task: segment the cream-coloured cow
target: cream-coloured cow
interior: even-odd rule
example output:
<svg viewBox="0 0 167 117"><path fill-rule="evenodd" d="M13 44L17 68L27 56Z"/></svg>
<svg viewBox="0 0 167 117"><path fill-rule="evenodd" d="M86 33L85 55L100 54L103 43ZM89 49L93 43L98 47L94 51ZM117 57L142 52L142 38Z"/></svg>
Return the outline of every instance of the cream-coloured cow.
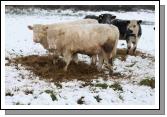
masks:
<svg viewBox="0 0 167 117"><path fill-rule="evenodd" d="M117 27L112 25L104 24L81 24L79 25L66 25L52 29L48 29L47 32L47 40L49 47L49 49L53 49L57 51L62 54L66 63L66 65L64 68L65 71L67 71L68 66L74 55L78 53L85 54L90 56L94 56L98 55L99 57L99 63L98 68L101 69L103 62L103 60L107 61L107 65L110 70L112 70L112 60L113 58L116 54L116 50L117 44L119 37L119 31Z"/></svg>
<svg viewBox="0 0 167 117"><path fill-rule="evenodd" d="M37 43L39 43L46 49L50 51L48 52L54 52L54 54L58 55L58 53L57 53L51 49L48 48L47 35L47 31L48 29L52 29L66 25L72 25L87 24L97 24L98 22L97 20L91 19L82 19L80 20L73 21L67 22L58 23L52 24L44 24L46 25L40 24L35 24L32 26L29 25L28 28L33 31L33 41ZM76 62L76 63L78 62L77 53L74 57L74 59ZM95 61L93 58L92 62L95 63ZM54 64L54 61L53 62Z"/></svg>
<svg viewBox="0 0 167 117"><path fill-rule="evenodd" d="M93 19L83 19L74 21L66 22L51 24L44 24L46 25L42 24L35 24L32 26L29 25L28 28L33 31L33 41L37 43L40 43L44 48L48 50L47 34L47 29L52 29L66 25L72 25L87 24L94 23L98 23L98 21Z"/></svg>

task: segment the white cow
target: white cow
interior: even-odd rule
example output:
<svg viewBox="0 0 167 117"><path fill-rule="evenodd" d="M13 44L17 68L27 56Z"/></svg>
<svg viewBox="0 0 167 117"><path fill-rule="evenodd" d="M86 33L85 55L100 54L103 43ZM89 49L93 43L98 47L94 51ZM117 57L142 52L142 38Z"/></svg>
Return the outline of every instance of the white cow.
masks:
<svg viewBox="0 0 167 117"><path fill-rule="evenodd" d="M47 32L47 40L49 47L49 49L54 49L56 50L63 55L66 65L64 68L65 71L67 71L67 68L70 62L75 54L80 53L85 54L90 56L94 56L98 55L99 57L99 64L98 68L101 69L103 63L103 59L105 59L107 61L107 65L112 71L112 65L111 67L112 62L112 58L116 55L116 50L117 44L119 37L119 32L118 28L112 25L104 24L81 24L79 25L66 25L52 29L48 29Z"/></svg>
<svg viewBox="0 0 167 117"><path fill-rule="evenodd" d="M91 19L82 19L80 20L73 21L67 22L58 23L52 24L44 24L46 25L40 24L35 24L32 26L29 25L28 28L33 31L33 41L37 43L39 43L46 49L50 51L48 52L55 52L53 53L57 55L59 53L57 53L51 49L48 48L47 35L47 30L50 29L48 30L53 29L59 27L65 26L68 25L73 25L88 24L97 24L98 22L97 20ZM77 64L78 61L77 54L76 54L73 59L74 59ZM95 61L96 60L92 59L92 62L95 63Z"/></svg>

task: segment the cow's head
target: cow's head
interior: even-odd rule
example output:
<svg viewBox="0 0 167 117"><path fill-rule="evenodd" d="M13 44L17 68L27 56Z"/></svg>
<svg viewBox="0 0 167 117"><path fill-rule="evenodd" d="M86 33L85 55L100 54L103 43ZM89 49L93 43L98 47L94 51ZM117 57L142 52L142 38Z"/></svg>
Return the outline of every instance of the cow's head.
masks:
<svg viewBox="0 0 167 117"><path fill-rule="evenodd" d="M107 24L111 24L111 21L117 17L111 14L101 14L100 16L99 14L98 21L100 23Z"/></svg>
<svg viewBox="0 0 167 117"><path fill-rule="evenodd" d="M142 20L130 20L130 22L127 27L128 32L130 36L137 36L139 32L141 29L140 30L140 25L142 22Z"/></svg>
<svg viewBox="0 0 167 117"><path fill-rule="evenodd" d="M33 31L33 41L37 43L40 43L43 39L47 39L47 31L48 27L44 25L38 24L36 24L32 26L29 25L28 28L29 29Z"/></svg>

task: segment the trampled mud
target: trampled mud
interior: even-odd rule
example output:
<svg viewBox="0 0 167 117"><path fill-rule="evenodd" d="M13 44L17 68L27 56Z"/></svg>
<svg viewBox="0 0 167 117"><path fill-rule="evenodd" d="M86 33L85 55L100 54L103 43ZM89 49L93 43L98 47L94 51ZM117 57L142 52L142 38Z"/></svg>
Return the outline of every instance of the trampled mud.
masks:
<svg viewBox="0 0 167 117"><path fill-rule="evenodd" d="M56 82L68 80L73 80L75 79L85 81L91 81L89 80L100 78L98 77L108 78L107 69L100 71L97 70L97 66L90 64L92 65L87 64L82 61L81 60L78 64L72 61L69 66L67 72L64 71L63 68L65 66L65 62L61 59L57 57L49 55L42 56L36 55L30 55L28 56L23 56L17 57L11 60L8 58L5 59L9 61L10 62L5 65L10 65L8 64L13 63L16 65L20 64L25 67L25 69L29 70L34 74L40 78L42 79L46 79L50 81ZM124 49L118 49L117 56L115 56L123 61L126 61L126 50ZM139 51L137 51L136 56L142 56L143 58L150 57L152 56L146 56L146 54L142 53ZM113 79L116 79L120 77L127 77L125 76L121 76L121 73L114 73L113 75ZM53 61L54 59L55 63L53 65ZM110 78L112 78L111 76Z"/></svg>

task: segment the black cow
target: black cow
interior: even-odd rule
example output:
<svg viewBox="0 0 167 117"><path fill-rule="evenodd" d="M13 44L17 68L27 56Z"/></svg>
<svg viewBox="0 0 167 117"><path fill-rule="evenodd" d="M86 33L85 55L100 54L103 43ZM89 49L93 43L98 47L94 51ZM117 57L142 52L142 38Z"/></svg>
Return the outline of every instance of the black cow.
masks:
<svg viewBox="0 0 167 117"><path fill-rule="evenodd" d="M100 16L99 14L98 21L100 23L107 24L111 24L111 21L116 18L116 16L111 14L101 14Z"/></svg>
<svg viewBox="0 0 167 117"><path fill-rule="evenodd" d="M94 19L98 20L98 16L92 15L88 15L83 19Z"/></svg>
<svg viewBox="0 0 167 117"><path fill-rule="evenodd" d="M120 39L124 39L122 40L126 39L126 35L131 33L128 29L127 31L127 27L130 22L130 20L124 20L116 19L110 22L112 23L109 24L112 24L118 27L120 34Z"/></svg>
<svg viewBox="0 0 167 117"><path fill-rule="evenodd" d="M116 16L111 14L102 14L98 16L92 15L88 15L84 18L86 19L91 18L89 19L94 19L98 20L99 23L106 24L111 24L111 21L116 18Z"/></svg>

